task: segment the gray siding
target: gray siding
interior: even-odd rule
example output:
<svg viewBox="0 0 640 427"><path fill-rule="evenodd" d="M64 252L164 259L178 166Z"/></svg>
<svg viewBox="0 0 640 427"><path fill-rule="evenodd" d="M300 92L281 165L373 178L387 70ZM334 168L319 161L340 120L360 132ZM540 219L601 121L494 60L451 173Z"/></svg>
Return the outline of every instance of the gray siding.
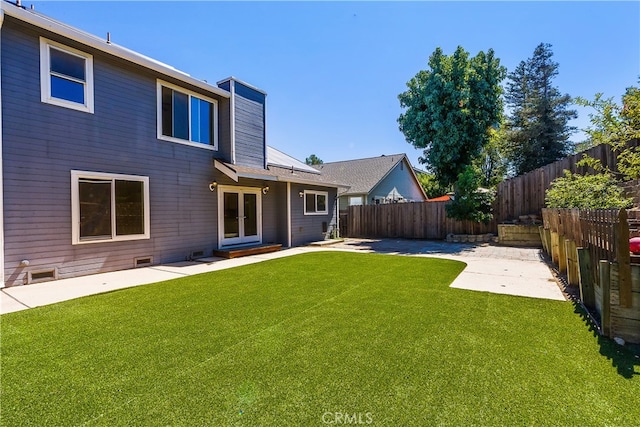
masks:
<svg viewBox="0 0 640 427"><path fill-rule="evenodd" d="M221 99L218 104L218 122L219 126L218 131L218 153L214 156L222 161L230 163L232 162L231 153L231 141L230 118L230 103L229 99Z"/></svg>
<svg viewBox="0 0 640 427"><path fill-rule="evenodd" d="M405 200L416 201L424 201L424 197L420 189L419 183L415 180L408 164L404 160L398 163L390 173L379 183L371 190L368 196L366 204L371 204L372 197L386 197L392 190L395 187L399 193L403 196Z"/></svg>
<svg viewBox="0 0 640 427"><path fill-rule="evenodd" d="M244 86L238 82L235 82L236 92L234 95L235 111L235 158L236 164L252 167L261 168L265 168L265 104L263 95Z"/></svg>
<svg viewBox="0 0 640 427"><path fill-rule="evenodd" d="M285 218L284 226L286 231L286 183L266 182L265 184L269 185L270 189L268 193L262 196L262 205L263 243L279 243L286 247L286 232L284 238L282 235L283 228L281 219Z"/></svg>
<svg viewBox="0 0 640 427"><path fill-rule="evenodd" d="M296 246L315 241L323 240L329 237L330 233L336 222L335 210L336 190L323 187L297 184L291 184L291 191L292 229L292 245ZM299 198L299 192L306 190L328 191L328 215L304 215L304 198ZM327 232L323 232L323 222L327 222Z"/></svg>
<svg viewBox="0 0 640 427"><path fill-rule="evenodd" d="M57 268L60 278L131 268L135 257L152 256L155 264L183 260L197 249L210 253L217 246L217 197L206 186L216 176L211 161L216 152L159 140L156 136L156 76L149 71L48 34L44 36L94 55L95 115L40 103L39 58L38 33L6 16L2 31L2 78L5 233L5 272L7 285L22 284L27 271ZM123 242L111 242L71 245L71 188L70 173L71 169L148 176L150 181L151 239ZM220 100L221 122L228 101ZM227 135L222 128L219 135L221 148ZM27 269L18 265L24 258L31 262Z"/></svg>

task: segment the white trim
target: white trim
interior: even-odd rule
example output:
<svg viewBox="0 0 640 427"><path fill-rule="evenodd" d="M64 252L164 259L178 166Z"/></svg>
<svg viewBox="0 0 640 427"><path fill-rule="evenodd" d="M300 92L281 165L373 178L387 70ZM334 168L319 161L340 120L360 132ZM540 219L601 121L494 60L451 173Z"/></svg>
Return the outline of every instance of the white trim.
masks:
<svg viewBox="0 0 640 427"><path fill-rule="evenodd" d="M2 155L3 149L3 143L2 136L3 132L2 119L2 108L1 83L1 72L0 75L0 288L5 288L4 263L4 254L5 250L4 239L4 217L3 194L3 159ZM4 22L4 10L0 7L0 47L1 45L1 29ZM0 55L0 65L2 63Z"/></svg>
<svg viewBox="0 0 640 427"><path fill-rule="evenodd" d="M218 101L207 96L161 80L157 79L157 139L200 148L217 151L218 147ZM162 134L162 87L168 88L174 91L179 92L189 97L188 108L188 122L189 140L169 136ZM212 104L213 112L213 120L212 127L213 145L209 145L191 140L191 98L194 97Z"/></svg>
<svg viewBox="0 0 640 427"><path fill-rule="evenodd" d="M292 247L292 223L291 200L291 183L287 182L287 188L286 192L287 200L287 247Z"/></svg>
<svg viewBox="0 0 640 427"><path fill-rule="evenodd" d="M41 102L90 113L94 114L94 94L93 71L93 55L69 47L62 44L40 36L40 73L41 95ZM85 63L85 80L83 81L74 79L75 82L83 85L84 89L84 102L83 104L59 98L56 98L51 95L51 82L50 55L51 47L67 54L75 56L83 59Z"/></svg>
<svg viewBox="0 0 640 427"><path fill-rule="evenodd" d="M149 177L145 176L130 175L71 170L71 177L72 243L74 245L136 240L150 239L150 214L149 191ZM103 239L83 240L80 239L80 218L79 187L78 183L80 178L112 180L124 180L142 182L144 191L143 197L144 209L144 234L119 236L116 235L115 216L115 186L111 186L112 196L112 214L111 218L112 224L112 237Z"/></svg>
<svg viewBox="0 0 640 427"><path fill-rule="evenodd" d="M0 10L12 17L45 30L50 31L85 45L109 54L184 82L214 94L224 97L229 98L229 92L209 84L177 69L161 62L113 43L109 43L104 39L65 24L43 15L33 10L25 9L6 2L0 2Z"/></svg>
<svg viewBox="0 0 640 427"><path fill-rule="evenodd" d="M328 215L328 192L324 191L310 190L304 190L303 197L303 207L304 215ZM306 201L307 194L311 194L315 195L315 206L316 210L312 212L307 212ZM317 211L317 196L325 196L325 211Z"/></svg>
<svg viewBox="0 0 640 427"><path fill-rule="evenodd" d="M259 187L247 187L220 185L217 187L218 197L218 248L251 243L262 243L262 189ZM235 238L224 238L224 192L230 193L247 194L256 194L256 218L257 236L244 236L244 222L239 220L239 237ZM239 197L238 215L244 216L244 206L241 202L241 198Z"/></svg>
<svg viewBox="0 0 640 427"><path fill-rule="evenodd" d="M232 164L236 164L235 147L236 138L235 137L235 81L231 79L230 84L230 94L231 92L230 101L230 144L230 156Z"/></svg>
<svg viewBox="0 0 640 427"><path fill-rule="evenodd" d="M234 81L239 83L248 88L249 88L266 96L267 94L265 91L259 88L235 77L231 76L227 78L219 81L217 83L218 86L222 84L222 83Z"/></svg>
<svg viewBox="0 0 640 427"><path fill-rule="evenodd" d="M216 159L214 159L214 167L231 179L236 182L238 182L238 174L232 169L222 162L221 162Z"/></svg>

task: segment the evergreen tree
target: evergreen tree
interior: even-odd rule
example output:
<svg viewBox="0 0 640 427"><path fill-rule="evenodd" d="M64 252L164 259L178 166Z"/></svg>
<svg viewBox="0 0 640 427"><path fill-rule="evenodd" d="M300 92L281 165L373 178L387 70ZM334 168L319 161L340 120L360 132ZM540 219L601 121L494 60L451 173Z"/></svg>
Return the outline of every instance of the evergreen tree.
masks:
<svg viewBox="0 0 640 427"><path fill-rule="evenodd" d="M508 130L507 137L510 144L510 160L517 176L560 159L574 152L569 137L576 128L568 125L569 120L577 117L576 111L568 108L572 101L568 94L562 94L553 84L553 80L558 73L559 64L552 60L553 53L550 44L542 43L535 49L532 57L520 63L513 72L509 73L506 87L505 102L511 110L507 123Z"/></svg>
<svg viewBox="0 0 640 427"><path fill-rule="evenodd" d="M323 160L322 160L315 155L316 154L312 154L304 160L307 165L314 165L323 164Z"/></svg>

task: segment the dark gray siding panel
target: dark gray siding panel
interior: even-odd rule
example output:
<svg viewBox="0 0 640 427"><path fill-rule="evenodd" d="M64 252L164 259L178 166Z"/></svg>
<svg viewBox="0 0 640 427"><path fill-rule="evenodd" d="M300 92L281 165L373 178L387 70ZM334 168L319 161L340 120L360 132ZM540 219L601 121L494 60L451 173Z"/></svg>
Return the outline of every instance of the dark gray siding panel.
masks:
<svg viewBox="0 0 640 427"><path fill-rule="evenodd" d="M230 118L230 103L229 99L221 99L218 104L219 114L218 118L219 128L218 133L218 153L216 157L225 162L232 162L231 153L231 141Z"/></svg>
<svg viewBox="0 0 640 427"><path fill-rule="evenodd" d="M292 246L296 246L315 241L319 241L329 237L331 230L335 225L335 210L336 188L330 188L306 185L292 184L291 188L292 232ZM298 193L305 190L328 191L328 215L304 215L304 198L300 198ZM323 222L327 223L327 232L323 232Z"/></svg>
<svg viewBox="0 0 640 427"><path fill-rule="evenodd" d="M236 94L234 99L235 105L235 159L237 164L253 167L261 168L265 168L265 129L264 125L265 115L264 103L260 103L253 100L248 99Z"/></svg>
<svg viewBox="0 0 640 427"><path fill-rule="evenodd" d="M235 92L240 96L247 99L264 105L266 97L265 94L248 87L237 81L235 83Z"/></svg>
<svg viewBox="0 0 640 427"><path fill-rule="evenodd" d="M204 250L208 255L217 245L217 197L207 187L216 175L211 162L215 152L156 139L156 76L140 68L88 49L83 50L94 55L95 115L40 103L38 34L6 17L2 30L2 82L5 232L5 277L8 285L22 284L28 271L57 268L61 278L134 267L134 258L152 256L155 264L183 260L195 250ZM149 176L151 239L123 242L110 242L71 245L71 179L70 170L79 170ZM31 263L26 269L18 265L24 258ZM220 100L221 116L226 101Z"/></svg>
<svg viewBox="0 0 640 427"><path fill-rule="evenodd" d="M219 84L218 83L218 87L224 90L229 91L230 91L230 80L227 80L223 82Z"/></svg>

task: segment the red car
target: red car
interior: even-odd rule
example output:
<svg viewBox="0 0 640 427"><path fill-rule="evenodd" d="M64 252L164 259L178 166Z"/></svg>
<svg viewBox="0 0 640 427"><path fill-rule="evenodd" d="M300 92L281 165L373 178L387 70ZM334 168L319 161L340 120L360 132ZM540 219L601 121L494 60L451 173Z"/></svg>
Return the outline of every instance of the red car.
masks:
<svg viewBox="0 0 640 427"><path fill-rule="evenodd" d="M630 251L636 255L640 255L640 237L635 237L630 239Z"/></svg>

